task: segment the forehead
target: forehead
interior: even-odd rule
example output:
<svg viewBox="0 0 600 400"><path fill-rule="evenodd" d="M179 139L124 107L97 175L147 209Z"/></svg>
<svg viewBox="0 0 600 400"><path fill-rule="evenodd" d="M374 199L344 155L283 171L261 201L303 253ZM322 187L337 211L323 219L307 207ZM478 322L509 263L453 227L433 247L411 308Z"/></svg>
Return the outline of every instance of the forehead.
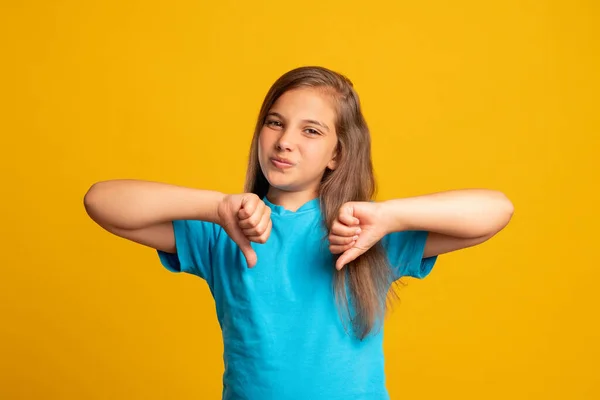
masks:
<svg viewBox="0 0 600 400"><path fill-rule="evenodd" d="M324 91L316 88L297 88L286 92L277 99L270 111L280 113L286 118L293 119L297 118L302 119L319 119L324 120L328 123L333 123L335 116L335 112L331 96Z"/></svg>

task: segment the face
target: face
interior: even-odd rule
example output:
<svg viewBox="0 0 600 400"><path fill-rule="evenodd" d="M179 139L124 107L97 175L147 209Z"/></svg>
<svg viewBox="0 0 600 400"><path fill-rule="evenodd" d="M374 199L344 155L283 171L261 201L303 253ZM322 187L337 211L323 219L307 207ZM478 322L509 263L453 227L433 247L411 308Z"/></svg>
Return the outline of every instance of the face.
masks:
<svg viewBox="0 0 600 400"><path fill-rule="evenodd" d="M337 143L337 135L335 129L335 112L329 96L314 88L299 88L287 92L280 96L268 113L264 124L260 132L258 153L260 166L271 187L281 191L292 192L306 192L317 193L319 185L326 168L335 169L336 165L335 159Z"/></svg>

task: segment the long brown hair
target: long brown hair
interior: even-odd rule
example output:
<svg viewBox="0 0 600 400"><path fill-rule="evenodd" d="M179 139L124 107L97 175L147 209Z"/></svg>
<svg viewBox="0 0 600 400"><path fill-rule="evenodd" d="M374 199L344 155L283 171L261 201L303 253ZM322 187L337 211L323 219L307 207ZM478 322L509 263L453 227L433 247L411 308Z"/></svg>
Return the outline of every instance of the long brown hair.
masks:
<svg viewBox="0 0 600 400"><path fill-rule="evenodd" d="M320 203L325 225L329 231L338 214L340 207L345 203L351 201L371 201L375 194L376 186L371 158L370 132L361 110L360 101L351 81L341 74L322 67L307 66L294 69L286 73L275 82L267 93L260 110L252 140L245 186L245 191L254 193L263 199L269 189L269 184L260 167L258 157L258 138L268 113L278 98L286 91L301 87L319 88L332 97L336 112L335 128L338 136L336 167L333 171L326 168L319 190ZM337 302L340 310L351 324L356 335L362 340L382 321L386 310L388 290L392 281L392 274L381 247L379 243L339 271L335 271L334 288Z"/></svg>

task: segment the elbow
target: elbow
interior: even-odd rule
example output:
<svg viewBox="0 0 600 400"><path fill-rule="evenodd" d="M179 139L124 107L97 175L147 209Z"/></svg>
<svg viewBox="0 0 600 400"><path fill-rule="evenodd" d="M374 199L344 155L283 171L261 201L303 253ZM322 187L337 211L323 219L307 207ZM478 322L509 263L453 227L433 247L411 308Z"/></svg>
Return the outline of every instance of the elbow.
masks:
<svg viewBox="0 0 600 400"><path fill-rule="evenodd" d="M97 192L95 184L93 184L87 191L84 196L83 199L83 204L86 211L89 215L91 209L92 209L96 201L95 201L97 196L96 192Z"/></svg>
<svg viewBox="0 0 600 400"><path fill-rule="evenodd" d="M498 202L496 207L497 213L497 217L495 225L491 233L492 236L499 232L506 227L512 218L514 211L514 205L510 199L502 192L497 192Z"/></svg>
<svg viewBox="0 0 600 400"><path fill-rule="evenodd" d="M95 201L98 196L97 195L98 190L97 187L98 183L94 183L87 191L84 196L83 199L84 205L86 209L92 205Z"/></svg>
<svg viewBox="0 0 600 400"><path fill-rule="evenodd" d="M98 210L100 209L102 201L103 182L96 182L88 189L83 198L83 202L86 212L95 222L98 218Z"/></svg>
<svg viewBox="0 0 600 400"><path fill-rule="evenodd" d="M506 224L504 225L508 224L514 213L514 205L512 202L505 194L501 193L502 207L502 211Z"/></svg>
<svg viewBox="0 0 600 400"><path fill-rule="evenodd" d="M506 227L512 218L514 211L514 205L506 195L500 191L488 190L486 194L486 198L485 202L485 206L480 209L479 215L474 218L473 231L470 237L475 238L480 238L484 240L488 240L497 234Z"/></svg>
<svg viewBox="0 0 600 400"><path fill-rule="evenodd" d="M95 183L88 189L83 198L84 207L87 214L96 224L108 231L114 233L118 228L115 224L116 217L115 214L115 202L111 199L112 195L109 181Z"/></svg>

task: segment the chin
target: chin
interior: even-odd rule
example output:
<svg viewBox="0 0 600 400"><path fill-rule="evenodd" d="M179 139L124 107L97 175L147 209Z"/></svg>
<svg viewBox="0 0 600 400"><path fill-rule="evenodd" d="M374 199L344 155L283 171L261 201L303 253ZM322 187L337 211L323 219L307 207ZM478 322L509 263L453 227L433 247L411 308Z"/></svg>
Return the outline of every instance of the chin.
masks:
<svg viewBox="0 0 600 400"><path fill-rule="evenodd" d="M290 179L286 177L278 176L273 177L266 174L266 178L270 186L279 190L286 191L291 191L295 188L294 182Z"/></svg>

